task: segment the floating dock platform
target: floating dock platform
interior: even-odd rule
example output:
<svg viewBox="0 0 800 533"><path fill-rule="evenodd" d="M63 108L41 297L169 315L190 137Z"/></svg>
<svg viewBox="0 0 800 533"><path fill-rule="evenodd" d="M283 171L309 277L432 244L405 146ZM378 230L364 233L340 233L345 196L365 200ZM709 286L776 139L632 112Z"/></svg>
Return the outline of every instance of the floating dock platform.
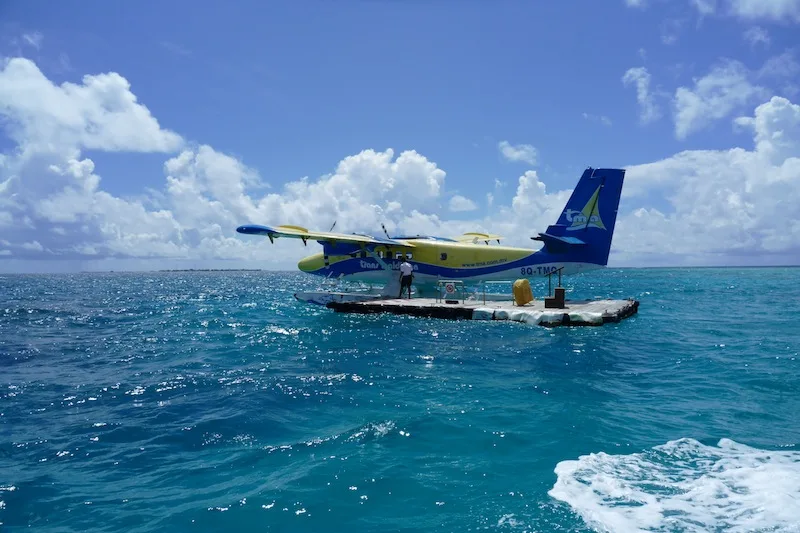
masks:
<svg viewBox="0 0 800 533"><path fill-rule="evenodd" d="M618 322L637 313L639 304L638 300L566 300L563 308L545 308L545 300L535 300L519 307L512 300L504 301L460 300L456 303L447 303L443 300L428 298L413 298L411 299L383 299L353 302L330 302L325 305L336 312L357 313L388 313L420 317L448 319L495 320L508 320L550 327L563 326L598 326L611 322Z"/></svg>

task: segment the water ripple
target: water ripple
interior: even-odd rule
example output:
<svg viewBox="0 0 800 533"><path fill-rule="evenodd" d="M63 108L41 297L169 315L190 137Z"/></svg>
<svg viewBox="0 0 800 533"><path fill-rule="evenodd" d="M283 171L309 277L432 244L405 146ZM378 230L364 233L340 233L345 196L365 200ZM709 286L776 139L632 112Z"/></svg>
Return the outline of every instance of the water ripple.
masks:
<svg viewBox="0 0 800 533"><path fill-rule="evenodd" d="M449 322L405 317L345 315L294 301L293 291L308 288L309 279L300 275L261 272L104 274L4 276L0 283L0 465L0 521L4 526L50 530L132 531L254 529L303 531L338 530L502 530L591 531L584 499L549 495L557 476L568 482L562 462L601 452L637 459L646 449L687 438L709 443L727 439L765 450L793 450L800 438L795 412L800 408L800 358L792 318L800 309L794 269L611 269L589 276L564 279L575 297L638 297L642 303L637 317L600 328L538 328L512 323ZM628 479L630 463L622 459L605 462L620 479ZM786 305L776 314L772 295L781 289ZM797 481L794 466L783 474L790 483Z"/></svg>

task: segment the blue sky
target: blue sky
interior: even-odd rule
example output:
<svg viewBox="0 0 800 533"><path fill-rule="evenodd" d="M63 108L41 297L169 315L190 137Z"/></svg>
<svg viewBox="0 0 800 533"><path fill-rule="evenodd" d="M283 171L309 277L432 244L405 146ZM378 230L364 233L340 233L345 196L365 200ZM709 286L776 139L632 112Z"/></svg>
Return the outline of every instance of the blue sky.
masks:
<svg viewBox="0 0 800 533"><path fill-rule="evenodd" d="M536 146L541 166L552 169L557 184L569 187L585 166L615 166L648 162L687 148L714 148L740 141L728 127L713 128L683 143L675 140L668 122L640 128L633 90L619 81L630 66L643 64L668 88L689 82L722 56L736 57L757 68L771 51L749 45L742 37L746 24L728 19L704 19L686 2L662 3L652 10L630 9L623 1L554 3L531 2L377 1L349 2L237 2L232 5L199 2L87 3L11 2L3 18L15 21L23 31L43 34L42 49L33 54L54 81L78 81L83 73L117 71L130 81L133 91L164 127L243 158L272 183L328 173L342 156L367 148L414 149L431 157L466 191L486 189L494 178L514 179L520 169L505 164L497 150L499 140ZM121 173L137 174L141 156L120 162L107 186L111 192L134 193L139 184L121 179ZM680 21L676 44L667 47L661 40L672 19ZM771 33L774 48L785 48L796 28ZM583 113L608 116L612 128L584 119ZM57 62L62 53L68 56L71 70L60 73ZM156 187L161 161L149 161L157 172L146 172Z"/></svg>
<svg viewBox="0 0 800 533"><path fill-rule="evenodd" d="M474 200L478 210L450 213L448 220L467 220L487 213L486 193L493 193L493 205L509 205L517 192L519 176L533 168L549 192L572 187L585 166L632 166L660 161L686 150L753 149L753 133L730 126L736 115L752 116L755 106L777 95L793 99L792 84L800 80L790 65L774 76L756 74L770 60L798 46L797 1L772 0L781 17L748 13L745 0L634 1L626 0L556 2L357 1L353 2L237 2L229 4L179 1L129 3L14 1L1 4L2 56L29 58L56 87L65 82L81 84L84 75L116 72L130 83L130 91L164 129L176 132L191 146L206 144L254 169L272 192L307 175L312 180L335 171L340 160L365 150L415 150L447 172L444 198L458 194ZM725 58L738 61L764 93L753 93L684 138L676 137L675 96L679 87L690 89ZM83 146L81 155L93 161L105 192L130 199L164 187L164 151L110 151ZM635 82L623 83L623 76L632 68L645 68L650 80L647 93L659 110L657 118L644 124ZM535 161L509 161L498 147L501 142L534 147ZM646 208L671 213L670 196L645 190ZM13 153L20 140L6 136L2 141L3 153Z"/></svg>

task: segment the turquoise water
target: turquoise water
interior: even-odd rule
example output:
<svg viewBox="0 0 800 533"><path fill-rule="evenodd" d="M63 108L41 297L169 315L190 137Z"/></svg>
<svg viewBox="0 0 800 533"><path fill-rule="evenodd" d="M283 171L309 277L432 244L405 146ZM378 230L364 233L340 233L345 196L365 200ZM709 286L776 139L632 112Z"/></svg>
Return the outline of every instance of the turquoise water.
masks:
<svg viewBox="0 0 800 533"><path fill-rule="evenodd" d="M638 316L598 328L545 328L510 322L442 321L384 315L345 315L294 301L292 293L314 282L304 275L260 272L41 275L0 277L0 528L4 531L569 531L796 531L800 526L800 345L797 336L800 309L800 269L614 269L564 280L572 297L633 297L642 301Z"/></svg>

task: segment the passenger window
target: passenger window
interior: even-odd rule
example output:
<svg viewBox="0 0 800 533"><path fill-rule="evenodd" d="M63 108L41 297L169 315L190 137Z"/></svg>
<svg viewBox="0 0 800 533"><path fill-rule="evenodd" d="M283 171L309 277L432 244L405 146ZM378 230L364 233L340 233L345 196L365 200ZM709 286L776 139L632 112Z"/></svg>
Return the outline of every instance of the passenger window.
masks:
<svg viewBox="0 0 800 533"><path fill-rule="evenodd" d="M406 258L407 260L411 260L413 256L412 253L408 252L410 253L406 253Z"/></svg>
<svg viewBox="0 0 800 533"><path fill-rule="evenodd" d="M402 252L396 252L395 257L395 259L399 260L403 258L403 256Z"/></svg>
<svg viewBox="0 0 800 533"><path fill-rule="evenodd" d="M440 254L440 259L443 261L447 259L447 253L444 253L444 252Z"/></svg>

